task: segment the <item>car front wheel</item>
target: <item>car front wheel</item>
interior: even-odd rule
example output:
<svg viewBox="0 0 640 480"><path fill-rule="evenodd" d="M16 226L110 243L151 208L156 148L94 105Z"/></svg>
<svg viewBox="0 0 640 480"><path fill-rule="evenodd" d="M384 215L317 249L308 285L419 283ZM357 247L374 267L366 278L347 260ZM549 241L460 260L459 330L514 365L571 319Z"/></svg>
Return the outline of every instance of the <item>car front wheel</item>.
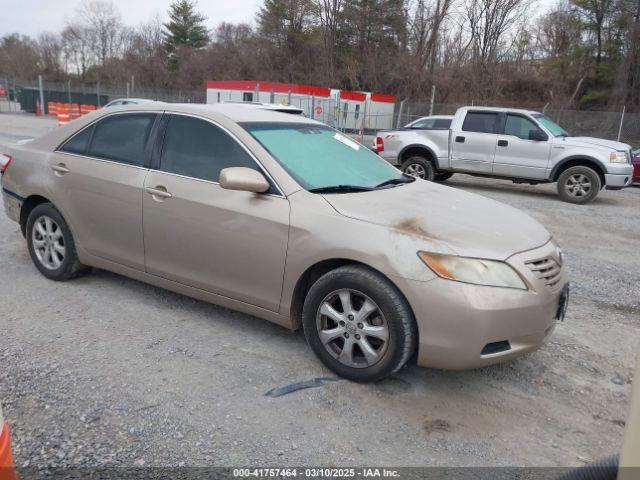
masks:
<svg viewBox="0 0 640 480"><path fill-rule="evenodd" d="M404 365L415 350L417 342L417 329L413 315L406 300L393 284L376 272L360 266L345 266L329 272L317 280L308 292L303 309L303 322L305 335L314 352L327 367L342 377L359 382L377 381L394 373Z"/></svg>

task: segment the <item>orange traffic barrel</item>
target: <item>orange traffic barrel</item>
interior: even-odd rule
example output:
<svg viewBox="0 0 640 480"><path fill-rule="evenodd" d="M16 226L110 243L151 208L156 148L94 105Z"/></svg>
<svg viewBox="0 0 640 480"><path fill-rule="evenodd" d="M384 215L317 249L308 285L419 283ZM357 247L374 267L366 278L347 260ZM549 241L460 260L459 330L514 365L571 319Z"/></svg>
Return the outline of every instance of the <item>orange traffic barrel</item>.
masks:
<svg viewBox="0 0 640 480"><path fill-rule="evenodd" d="M81 104L80 107L80 114L83 115L90 113L89 105L83 104Z"/></svg>
<svg viewBox="0 0 640 480"><path fill-rule="evenodd" d="M80 117L81 116L80 105L76 103L72 103L71 105L70 116L71 119L75 119Z"/></svg>
<svg viewBox="0 0 640 480"><path fill-rule="evenodd" d="M58 126L63 126L67 124L70 120L69 111L66 105L60 105L57 110L58 124Z"/></svg>
<svg viewBox="0 0 640 480"><path fill-rule="evenodd" d="M51 101L47 103L47 108L49 116L56 117L57 115L57 107L56 102L51 102Z"/></svg>

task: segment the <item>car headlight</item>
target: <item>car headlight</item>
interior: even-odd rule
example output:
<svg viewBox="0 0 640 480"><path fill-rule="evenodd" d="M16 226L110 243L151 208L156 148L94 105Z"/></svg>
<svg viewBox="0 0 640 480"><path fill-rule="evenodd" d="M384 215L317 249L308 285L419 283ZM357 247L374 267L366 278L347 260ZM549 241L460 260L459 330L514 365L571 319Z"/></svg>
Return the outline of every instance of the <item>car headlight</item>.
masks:
<svg viewBox="0 0 640 480"><path fill-rule="evenodd" d="M629 158L626 152L616 151L610 153L610 162L613 163L629 163Z"/></svg>
<svg viewBox="0 0 640 480"><path fill-rule="evenodd" d="M527 290L527 286L517 272L507 263L500 261L454 256L420 251L417 256L440 277L450 280L480 285L513 288Z"/></svg>

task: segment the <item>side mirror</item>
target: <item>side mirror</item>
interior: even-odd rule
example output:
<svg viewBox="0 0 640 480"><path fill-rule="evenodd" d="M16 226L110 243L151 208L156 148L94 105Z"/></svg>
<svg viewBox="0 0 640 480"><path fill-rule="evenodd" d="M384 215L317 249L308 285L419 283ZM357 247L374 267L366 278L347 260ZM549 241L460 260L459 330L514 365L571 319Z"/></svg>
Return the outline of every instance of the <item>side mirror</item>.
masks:
<svg viewBox="0 0 640 480"><path fill-rule="evenodd" d="M231 167L221 170L219 180L220 186L225 189L231 190L242 191L257 193L263 193L269 190L270 185L262 173L252 169L244 167Z"/></svg>
<svg viewBox="0 0 640 480"><path fill-rule="evenodd" d="M529 132L529 140L538 141L547 141L548 137L546 133L540 129L531 129Z"/></svg>

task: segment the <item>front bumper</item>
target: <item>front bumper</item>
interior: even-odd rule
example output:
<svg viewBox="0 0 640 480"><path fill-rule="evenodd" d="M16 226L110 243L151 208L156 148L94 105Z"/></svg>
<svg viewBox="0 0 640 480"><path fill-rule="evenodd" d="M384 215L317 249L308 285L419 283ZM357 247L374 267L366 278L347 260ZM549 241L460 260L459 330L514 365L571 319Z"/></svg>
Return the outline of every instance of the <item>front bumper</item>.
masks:
<svg viewBox="0 0 640 480"><path fill-rule="evenodd" d="M633 180L633 166L629 164L614 165L610 164L605 175L605 185L606 189L615 190L624 188L630 186Z"/></svg>
<svg viewBox="0 0 640 480"><path fill-rule="evenodd" d="M545 258L557 258L555 243L549 241L545 246L512 256L507 260L524 278L530 289L523 290L473 285L441 279L424 282L396 279L413 309L418 326L419 336L418 365L426 367L457 370L481 367L515 358L540 347L553 331L557 321L556 316L563 289L567 283L562 270L554 286L548 286L534 274L524 262ZM492 353L489 345L500 345L507 342L509 348Z"/></svg>

